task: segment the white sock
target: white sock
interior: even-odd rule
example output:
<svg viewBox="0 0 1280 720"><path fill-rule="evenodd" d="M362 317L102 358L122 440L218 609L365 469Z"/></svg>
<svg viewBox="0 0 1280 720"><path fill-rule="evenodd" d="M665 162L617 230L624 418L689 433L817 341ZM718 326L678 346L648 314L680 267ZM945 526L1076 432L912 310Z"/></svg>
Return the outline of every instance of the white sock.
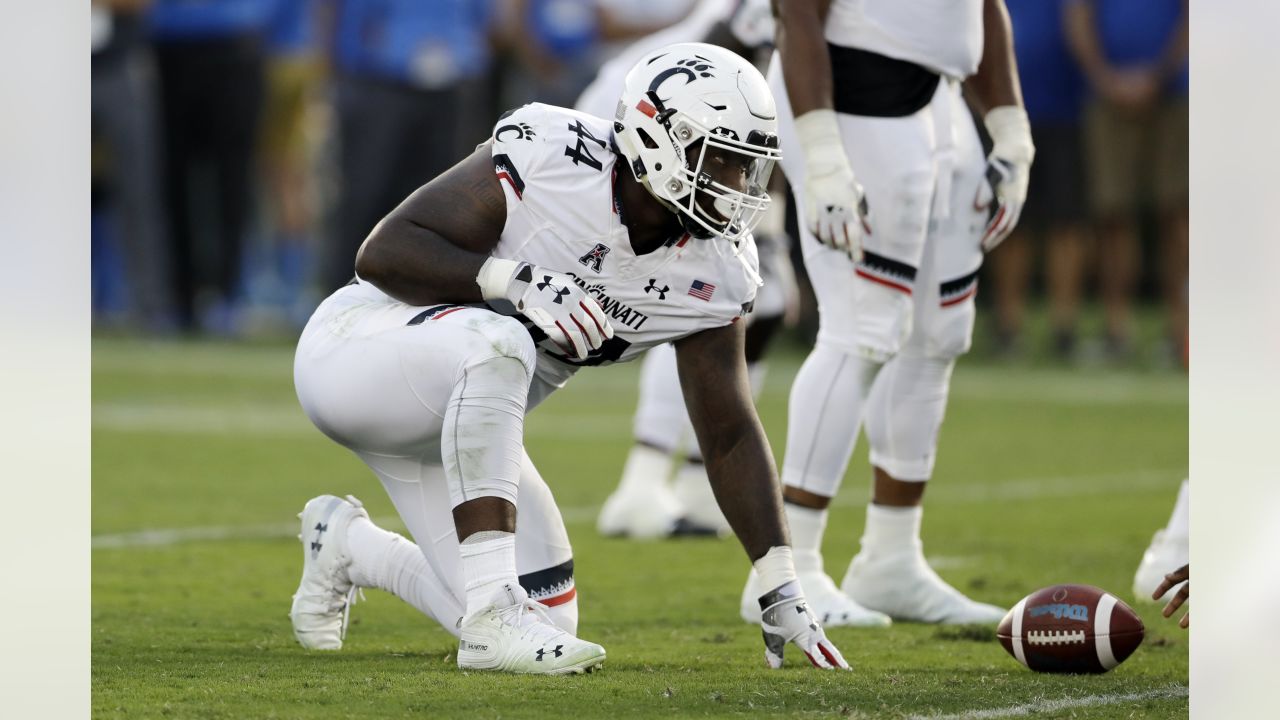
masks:
<svg viewBox="0 0 1280 720"><path fill-rule="evenodd" d="M1175 506L1166 529L1166 535L1175 538L1185 539L1189 537L1189 481L1185 479L1181 485Z"/></svg>
<svg viewBox="0 0 1280 720"><path fill-rule="evenodd" d="M379 528L366 518L356 517L350 524L347 533L347 543L352 562L348 569L349 578L355 586L377 588L393 594L455 633L456 621L463 615L461 604L451 590L438 576L416 544L398 534Z"/></svg>
<svg viewBox="0 0 1280 720"><path fill-rule="evenodd" d="M509 583L513 586L519 586L516 568L515 543L515 534L498 531L481 531L473 534L459 545L462 573L465 585L466 601L466 616L471 615L491 604L495 595L503 585Z"/></svg>
<svg viewBox="0 0 1280 720"><path fill-rule="evenodd" d="M861 541L863 553L878 555L893 555L911 553L923 556L922 543L920 533L922 521L922 506L894 507L869 503L867 507L866 524Z"/></svg>
<svg viewBox="0 0 1280 720"><path fill-rule="evenodd" d="M768 552L753 563L759 577L760 587L767 593L797 580L791 548L786 546L776 546L770 548Z"/></svg>
<svg viewBox="0 0 1280 720"><path fill-rule="evenodd" d="M784 510L789 527L794 562L797 573L820 572L824 570L821 545L827 523L828 511L803 507L792 503L784 502Z"/></svg>

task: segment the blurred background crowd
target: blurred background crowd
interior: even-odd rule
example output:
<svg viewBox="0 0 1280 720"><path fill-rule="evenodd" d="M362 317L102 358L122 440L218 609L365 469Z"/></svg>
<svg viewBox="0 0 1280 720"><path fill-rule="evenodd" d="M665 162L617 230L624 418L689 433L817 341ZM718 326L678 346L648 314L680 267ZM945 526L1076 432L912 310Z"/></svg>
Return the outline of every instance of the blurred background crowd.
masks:
<svg viewBox="0 0 1280 720"><path fill-rule="evenodd" d="M699 0L92 0L93 292L94 330L164 336L285 337L299 329L321 298L350 280L355 250L380 217L483 140L502 111L534 100L571 107L602 63L634 40L682 19ZM983 271L978 353L1014 360L1178 366L1186 360L1188 200L1187 18L1185 0L1008 0L1023 91L1038 151L1027 208L1017 232L990 257ZM792 338L805 343L815 329L816 313L807 302Z"/></svg>

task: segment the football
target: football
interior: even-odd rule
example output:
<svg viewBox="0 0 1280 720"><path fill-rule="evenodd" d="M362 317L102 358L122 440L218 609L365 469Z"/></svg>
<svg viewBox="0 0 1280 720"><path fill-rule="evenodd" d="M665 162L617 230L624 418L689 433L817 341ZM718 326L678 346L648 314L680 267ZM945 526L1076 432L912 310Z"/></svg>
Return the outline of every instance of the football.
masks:
<svg viewBox="0 0 1280 720"><path fill-rule="evenodd" d="M1132 609L1113 595L1099 588L1087 585L1065 584L1043 588L1025 597L1012 608L998 626L997 637L1006 651L1026 667L1039 672L1060 673L1103 673L1120 664L1136 650L1144 638L1144 624Z"/></svg>

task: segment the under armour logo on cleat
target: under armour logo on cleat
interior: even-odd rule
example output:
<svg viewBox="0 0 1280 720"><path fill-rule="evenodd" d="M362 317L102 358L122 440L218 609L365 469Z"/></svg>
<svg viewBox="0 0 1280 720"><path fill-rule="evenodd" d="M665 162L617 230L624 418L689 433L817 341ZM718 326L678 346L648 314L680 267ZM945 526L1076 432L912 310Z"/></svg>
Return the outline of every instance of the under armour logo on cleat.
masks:
<svg viewBox="0 0 1280 720"><path fill-rule="evenodd" d="M548 275L544 275L544 281L537 284L538 290L545 290L549 288L556 293L556 297L552 301L557 304L562 304L564 295L565 296L571 292L566 288L560 288L552 284L552 277Z"/></svg>
<svg viewBox="0 0 1280 720"><path fill-rule="evenodd" d="M563 655L562 651L563 645L557 645L551 652L553 653L553 657L559 658ZM547 652L544 648L540 648L536 653L535 661L542 661L545 653Z"/></svg>
<svg viewBox="0 0 1280 720"><path fill-rule="evenodd" d="M321 550L322 546L321 542L310 542L310 548L313 552L317 553Z"/></svg>

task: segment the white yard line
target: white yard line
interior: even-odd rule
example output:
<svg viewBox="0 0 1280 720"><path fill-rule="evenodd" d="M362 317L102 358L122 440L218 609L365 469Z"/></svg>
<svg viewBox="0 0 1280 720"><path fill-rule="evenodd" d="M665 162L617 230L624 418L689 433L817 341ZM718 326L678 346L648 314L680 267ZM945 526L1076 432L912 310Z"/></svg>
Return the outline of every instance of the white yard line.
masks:
<svg viewBox="0 0 1280 720"><path fill-rule="evenodd" d="M1151 490L1167 487L1171 498L1185 470L1152 470L1130 472L1069 476L1054 478L1036 478L977 486L958 487L954 491L933 493L938 503L959 503L1016 501L1109 494L1121 490ZM297 523L273 523L256 525L235 525L156 529L93 535L92 549L111 549L141 547L160 547L192 542L207 542L286 538L297 534ZM561 507L561 514L567 524L591 523L601 509L598 505ZM866 501L851 494L835 499L834 505L841 507L859 506ZM375 523L390 529L403 529L401 521L394 517L375 518ZM938 558L944 563L964 562L965 558Z"/></svg>
<svg viewBox="0 0 1280 720"><path fill-rule="evenodd" d="M1056 699L1048 699L1011 706L967 711L962 713L939 715L920 715L910 716L910 720L990 720L998 718L1021 717L1078 708L1086 708L1131 703L1157 699L1172 699L1188 697L1188 687L1180 685L1172 685L1167 687L1141 692L1117 694L1102 694Z"/></svg>

